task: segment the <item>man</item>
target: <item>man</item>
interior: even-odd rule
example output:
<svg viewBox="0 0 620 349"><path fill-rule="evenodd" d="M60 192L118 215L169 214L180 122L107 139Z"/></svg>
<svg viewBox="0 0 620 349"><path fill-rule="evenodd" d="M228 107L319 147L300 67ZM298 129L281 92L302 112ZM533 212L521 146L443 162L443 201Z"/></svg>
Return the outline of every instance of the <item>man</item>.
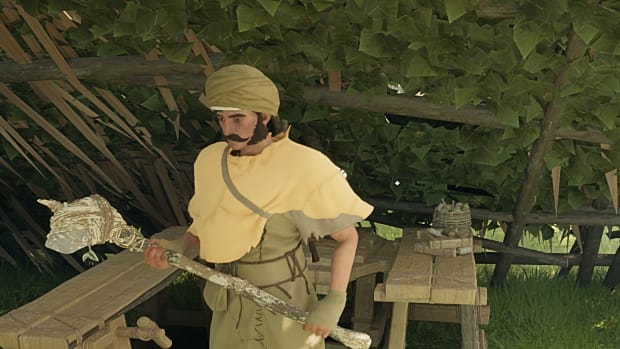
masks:
<svg viewBox="0 0 620 349"><path fill-rule="evenodd" d="M194 170L195 190L188 209L193 221L184 237L177 241L152 240L144 255L145 262L156 269L168 267L162 247L182 252L194 245L200 245L200 258L215 264L221 270L242 278L293 305L310 312L304 325L260 308L252 302L207 282L204 293L205 300L213 311L210 341L210 349L245 348L292 349L305 348L324 348L324 339L336 325L345 305L347 286L357 246L358 235L354 225L368 216L373 209L353 192L339 168L320 152L291 141L286 124L278 118L279 94L275 84L257 69L246 65L231 65L217 71L208 78L201 101L215 113L225 142L218 142L203 149L197 157ZM306 260L300 244L312 237L320 238L328 235L338 242L332 256L330 292L318 302L313 286L307 276Z"/></svg>

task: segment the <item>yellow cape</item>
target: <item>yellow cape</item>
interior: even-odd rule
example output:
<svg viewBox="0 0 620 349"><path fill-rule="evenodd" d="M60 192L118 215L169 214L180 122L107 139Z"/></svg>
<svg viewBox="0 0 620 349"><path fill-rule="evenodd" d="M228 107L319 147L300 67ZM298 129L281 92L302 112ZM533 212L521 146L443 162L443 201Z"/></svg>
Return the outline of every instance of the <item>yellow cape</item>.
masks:
<svg viewBox="0 0 620 349"><path fill-rule="evenodd" d="M188 209L193 222L187 230L200 239L200 257L210 262L219 263L231 262L240 258L260 242L265 223L271 214L283 214L295 222L304 240L312 235L320 237L330 234L364 219L372 212L373 207L360 199L353 191L339 168L320 152L292 141L287 136L265 148L260 154L253 156L232 156L228 154L227 144L223 142L212 144L201 151L194 164L195 191ZM225 181L226 173L231 177L229 182L239 193L262 211L258 213L244 205L229 189Z"/></svg>

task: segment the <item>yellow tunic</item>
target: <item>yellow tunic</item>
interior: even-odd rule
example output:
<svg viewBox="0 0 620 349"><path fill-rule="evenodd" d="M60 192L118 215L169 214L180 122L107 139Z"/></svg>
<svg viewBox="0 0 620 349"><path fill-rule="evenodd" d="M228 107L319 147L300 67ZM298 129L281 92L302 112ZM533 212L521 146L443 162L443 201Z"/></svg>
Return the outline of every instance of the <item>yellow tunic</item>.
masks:
<svg viewBox="0 0 620 349"><path fill-rule="evenodd" d="M202 150L195 163L195 193L189 204L189 211L193 221L188 231L200 238L200 257L210 262L232 265L231 273L244 279L295 306L308 311L317 299L315 292L305 273L305 259L299 244L311 236L322 237L359 222L370 214L372 207L360 199L352 190L340 169L321 153L292 141L286 137L266 147L258 156L229 156L226 143L218 142ZM258 307L253 302L206 282L205 299L214 312L211 325L210 349L321 349L325 346L322 338L304 331L301 324Z"/></svg>
<svg viewBox="0 0 620 349"><path fill-rule="evenodd" d="M354 193L340 169L323 154L311 148L299 144L286 137L265 148L260 154L253 156L228 156L227 145L224 141L213 144L202 150L194 164L195 193L190 201L188 209L193 221L188 231L200 238L200 257L208 262L225 263L238 260L260 241L265 223L271 214L283 214L295 223L304 240L311 236L323 237L362 220L370 214L373 208ZM231 185L251 203L263 212L258 213L244 205L231 191Z"/></svg>

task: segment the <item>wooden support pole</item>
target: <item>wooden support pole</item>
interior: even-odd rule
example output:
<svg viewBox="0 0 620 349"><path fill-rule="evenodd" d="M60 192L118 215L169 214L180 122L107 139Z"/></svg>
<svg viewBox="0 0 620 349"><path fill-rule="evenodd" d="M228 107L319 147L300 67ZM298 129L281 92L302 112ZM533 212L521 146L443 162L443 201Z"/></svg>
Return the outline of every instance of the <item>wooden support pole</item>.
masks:
<svg viewBox="0 0 620 349"><path fill-rule="evenodd" d="M545 254L550 258L541 259L531 256L520 255L518 252L513 255L513 264L522 265L556 265L560 266L560 264L554 263L549 263L549 259L553 258L562 261L562 265L572 267L580 264L582 260L582 254L549 253ZM475 258L476 264L496 264L501 257L503 253L512 253L507 249L502 253L496 252L483 252L475 254ZM615 255L613 254L599 254L594 261L594 266L612 266Z"/></svg>
<svg viewBox="0 0 620 349"><path fill-rule="evenodd" d="M526 224L525 218L532 209L538 189L541 177L546 169L544 160L544 156L551 150L559 129L560 119L564 110L563 98L559 96L559 88L568 84L567 72L571 62L582 56L585 52L585 42L574 32L569 32L566 53L566 64L554 81L554 89L551 100L547 103L540 126L540 136L533 144L530 154L513 213L514 219L505 235L504 244L508 246L516 246L521 238ZM503 283L509 271L512 261L512 255L505 254L496 265L491 282L492 285L498 285Z"/></svg>
<svg viewBox="0 0 620 349"><path fill-rule="evenodd" d="M526 215L525 220L525 224L568 224L613 226L620 225L620 215L617 215L612 209L600 210L595 210L590 207L584 207L573 211L563 213L556 215L551 212L531 212ZM432 216L435 207L430 207L423 203L403 201L396 202L387 199L369 198L364 198L375 207L375 212L382 210L388 210L404 212L421 215ZM505 222L512 222L514 218L511 212L490 211L485 209L471 208L471 219L490 220ZM376 214L372 216L379 220L384 217ZM391 225L399 226L394 221Z"/></svg>
<svg viewBox="0 0 620 349"><path fill-rule="evenodd" d="M480 340L478 320L479 316L479 307L475 305L460 305L461 330L462 344L462 349L480 349Z"/></svg>
<svg viewBox="0 0 620 349"><path fill-rule="evenodd" d="M408 309L409 303L403 302L396 302L393 304L393 308L391 320L391 325L389 335L389 340L388 349L404 349L406 346L406 337L408 313Z"/></svg>
<svg viewBox="0 0 620 349"><path fill-rule="evenodd" d="M599 250L604 228L603 226L580 226L580 230L582 234L582 238L584 239L584 248L582 260L579 269L577 277L577 282L581 285L587 285L591 284L595 264L595 260Z"/></svg>
<svg viewBox="0 0 620 349"><path fill-rule="evenodd" d="M620 284L620 246L617 250L610 267L607 273L603 282L604 286L611 290L613 290L616 286Z"/></svg>

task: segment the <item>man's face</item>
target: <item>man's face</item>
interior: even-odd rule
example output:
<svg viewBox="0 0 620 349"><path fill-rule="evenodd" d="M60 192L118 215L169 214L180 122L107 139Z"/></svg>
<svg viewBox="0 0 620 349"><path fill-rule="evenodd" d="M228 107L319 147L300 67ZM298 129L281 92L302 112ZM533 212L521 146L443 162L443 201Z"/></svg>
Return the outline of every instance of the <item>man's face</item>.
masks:
<svg viewBox="0 0 620 349"><path fill-rule="evenodd" d="M268 121L262 117L251 111L245 110L238 111L218 111L216 116L223 135L223 139L230 145L231 149L240 151L248 145L254 144L266 137L266 125Z"/></svg>

